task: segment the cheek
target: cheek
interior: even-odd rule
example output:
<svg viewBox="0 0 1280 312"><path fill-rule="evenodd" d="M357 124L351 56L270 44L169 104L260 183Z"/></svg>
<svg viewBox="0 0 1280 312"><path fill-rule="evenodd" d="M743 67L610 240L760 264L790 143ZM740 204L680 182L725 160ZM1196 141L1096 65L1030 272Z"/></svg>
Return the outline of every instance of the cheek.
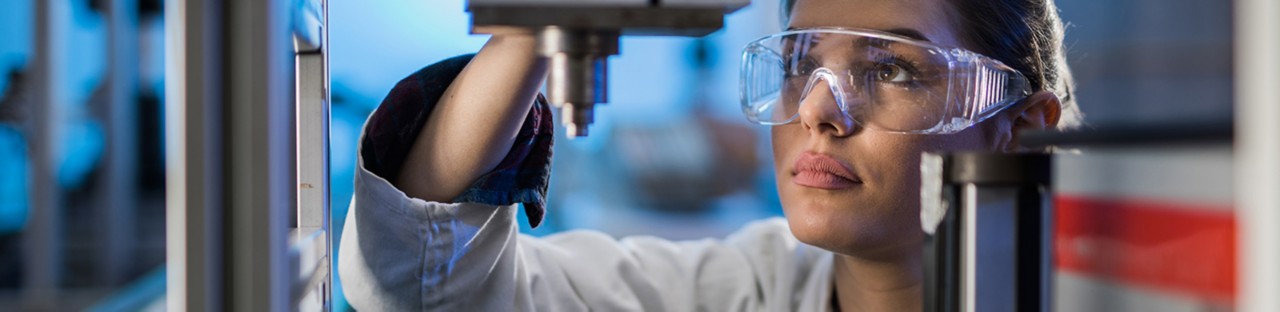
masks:
<svg viewBox="0 0 1280 312"><path fill-rule="evenodd" d="M880 190L882 194L902 204L910 205L917 202L920 183L920 161L922 153L968 150L984 150L988 148L985 140L980 133L966 133L963 132L951 135L912 135L864 133L867 148L856 155L853 161L864 163L872 181L877 183L873 187Z"/></svg>
<svg viewBox="0 0 1280 312"><path fill-rule="evenodd" d="M919 165L920 153L927 148L919 141L900 136L896 138L886 138L881 144L864 155L868 164L874 168L870 170L874 182L880 182L872 185L873 188L881 190L882 195L901 205L910 206L917 201L912 200L919 192Z"/></svg>
<svg viewBox="0 0 1280 312"><path fill-rule="evenodd" d="M907 135L870 131L863 131L861 136L852 156L851 160L862 164L874 180L879 180L885 182L897 181L906 169L913 166L912 163L919 158L918 154L924 149L929 142L921 138L928 138L924 136Z"/></svg>
<svg viewBox="0 0 1280 312"><path fill-rule="evenodd" d="M920 166L921 155L926 152L941 153L959 151L988 151L994 149L992 139L987 136L985 131L974 128L954 134L946 135L912 136L897 140L892 148L881 148L880 152L870 154L877 157L889 157L876 162L876 166L884 170L876 173L889 185L891 192L901 196L912 196L919 194Z"/></svg>
<svg viewBox="0 0 1280 312"><path fill-rule="evenodd" d="M798 145L803 144L805 132L796 124L789 124L780 126L772 126L770 133L770 141L773 153L774 165L776 173L780 178L790 163L803 147Z"/></svg>

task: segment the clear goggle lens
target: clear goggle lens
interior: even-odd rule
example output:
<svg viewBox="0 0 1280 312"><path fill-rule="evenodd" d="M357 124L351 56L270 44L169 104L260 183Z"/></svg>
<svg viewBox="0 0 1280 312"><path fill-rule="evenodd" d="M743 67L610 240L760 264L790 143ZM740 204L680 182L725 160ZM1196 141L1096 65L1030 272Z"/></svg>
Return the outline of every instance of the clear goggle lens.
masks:
<svg viewBox="0 0 1280 312"><path fill-rule="evenodd" d="M745 48L741 72L741 94L743 111L749 120L766 125L788 124L798 118L801 104L829 101L862 127L894 132L938 134L959 131L985 119L1029 94L1029 87L1025 78L1016 71L992 59L959 48L945 48L895 35L863 30L841 29L805 29L785 32L754 41Z"/></svg>

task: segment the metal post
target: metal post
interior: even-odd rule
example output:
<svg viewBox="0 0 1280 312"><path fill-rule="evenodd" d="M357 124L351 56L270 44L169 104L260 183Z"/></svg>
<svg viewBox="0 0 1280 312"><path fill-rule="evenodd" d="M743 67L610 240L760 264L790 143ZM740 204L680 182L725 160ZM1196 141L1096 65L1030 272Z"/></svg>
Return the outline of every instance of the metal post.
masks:
<svg viewBox="0 0 1280 312"><path fill-rule="evenodd" d="M1237 274L1239 291L1238 304L1242 311L1272 311L1280 306L1280 254L1280 134L1280 107L1275 103L1280 96L1280 63L1280 21L1274 17L1280 14L1280 2L1272 0L1237 0L1235 4L1235 92L1236 96L1235 117L1235 174L1237 217L1239 224L1239 270Z"/></svg>
<svg viewBox="0 0 1280 312"><path fill-rule="evenodd" d="M59 85L60 62L54 52L60 51L63 17L67 11L66 1L35 1L35 30L32 69L32 97L29 103L33 106L31 120L27 128L30 158L32 167L30 179L31 213L24 239L25 268L23 281L25 304L31 310L50 310L55 309L62 263L62 235L60 191L56 178L56 167L60 154L58 146L60 113L59 107L65 104Z"/></svg>
<svg viewBox="0 0 1280 312"><path fill-rule="evenodd" d="M303 9L300 19L307 19L313 16L320 20L315 23L306 23L294 27L318 28L319 36L308 40L298 39L296 61L297 132L298 176L299 185L298 194L297 227L301 229L321 229L327 227L329 200L328 160L329 124L330 115L329 104L328 46L325 41L328 33L323 20L325 12L316 12L304 13L310 9ZM314 4L314 10L324 11L323 1L305 1Z"/></svg>
<svg viewBox="0 0 1280 312"><path fill-rule="evenodd" d="M172 0L167 3L169 83L167 93L169 109L168 216L169 310L283 311L288 307L290 279L287 238L288 216L295 206L295 151L294 147L293 64L287 0Z"/></svg>
<svg viewBox="0 0 1280 312"><path fill-rule="evenodd" d="M225 311L223 304L223 256L222 240L224 185L223 174L223 83L222 0L168 0L165 5L166 83L166 209L167 309L171 311Z"/></svg>
<svg viewBox="0 0 1280 312"><path fill-rule="evenodd" d="M921 161L922 179L921 221L927 236L924 253L926 259L925 298L925 311L1049 311L1051 306L1051 278L1052 214L1049 191L1051 182L1052 158L1047 154L1004 154L977 152L961 152L944 155L925 154Z"/></svg>
<svg viewBox="0 0 1280 312"><path fill-rule="evenodd" d="M304 310L328 310L331 296L330 257L331 236L329 230L330 199L329 166L329 132L330 108L328 62L327 0L296 0L293 7L294 21L293 26L296 68L297 178L297 196L296 227L290 251L290 263L294 268L290 271L300 273L293 281L291 309Z"/></svg>
<svg viewBox="0 0 1280 312"><path fill-rule="evenodd" d="M102 197L99 221L102 232L100 236L103 256L98 263L106 283L112 285L124 282L132 261L131 257L135 252L135 233L137 181L137 100L136 93L138 82L138 0L111 0L106 11L108 15L108 97L105 121L107 140L103 174L100 179Z"/></svg>
<svg viewBox="0 0 1280 312"><path fill-rule="evenodd" d="M227 0L226 32L227 90L225 134L226 139L226 225L223 236L228 240L226 253L227 309L234 311L281 311L286 309L291 297L288 291L292 275L287 262L289 217L295 206L295 156L294 65L289 1L280 0Z"/></svg>

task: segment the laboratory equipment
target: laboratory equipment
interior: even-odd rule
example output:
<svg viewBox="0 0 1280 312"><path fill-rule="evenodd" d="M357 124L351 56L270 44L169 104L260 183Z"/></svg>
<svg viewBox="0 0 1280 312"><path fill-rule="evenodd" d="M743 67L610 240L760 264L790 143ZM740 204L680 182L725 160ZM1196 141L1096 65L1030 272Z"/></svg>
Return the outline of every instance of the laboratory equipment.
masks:
<svg viewBox="0 0 1280 312"><path fill-rule="evenodd" d="M171 56L166 59L167 195L167 309L176 311L233 310L255 311L322 310L330 309L330 254L328 166L328 112L329 98L327 20L327 0L243 0L221 1L190 0L169 2L166 8L166 41Z"/></svg>
<svg viewBox="0 0 1280 312"><path fill-rule="evenodd" d="M921 164L922 180L921 219L926 238L924 250L925 276L925 311L1050 311L1052 306L1052 259L1053 230L1051 198L1052 155L1039 153L1013 154L978 152L960 152L947 154L924 154Z"/></svg>
<svg viewBox="0 0 1280 312"><path fill-rule="evenodd" d="M537 35L539 54L549 59L549 71L546 88L547 99L562 112L562 121L570 137L587 136L589 126L594 120L595 105L607 102L607 57L619 54L619 36L703 36L722 28L724 16L749 4L750 0L470 0L466 6L471 15L471 25L473 33L500 33L506 31L522 31Z"/></svg>

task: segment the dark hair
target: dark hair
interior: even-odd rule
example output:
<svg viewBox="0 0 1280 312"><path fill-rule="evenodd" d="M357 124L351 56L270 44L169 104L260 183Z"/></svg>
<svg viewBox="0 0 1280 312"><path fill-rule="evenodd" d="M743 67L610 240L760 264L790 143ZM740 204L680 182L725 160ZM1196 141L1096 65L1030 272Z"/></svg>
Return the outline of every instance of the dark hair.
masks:
<svg viewBox="0 0 1280 312"><path fill-rule="evenodd" d="M1079 125L1081 117L1074 100L1072 77L1064 56L1063 35L1063 25L1053 0L948 0L954 9L953 14L964 37L959 39L971 46L974 51L1000 61L1022 73L1029 81L1035 91L1051 91L1058 95L1062 104L1062 114L1058 128L1063 129ZM796 0L782 0L782 22L786 24Z"/></svg>

